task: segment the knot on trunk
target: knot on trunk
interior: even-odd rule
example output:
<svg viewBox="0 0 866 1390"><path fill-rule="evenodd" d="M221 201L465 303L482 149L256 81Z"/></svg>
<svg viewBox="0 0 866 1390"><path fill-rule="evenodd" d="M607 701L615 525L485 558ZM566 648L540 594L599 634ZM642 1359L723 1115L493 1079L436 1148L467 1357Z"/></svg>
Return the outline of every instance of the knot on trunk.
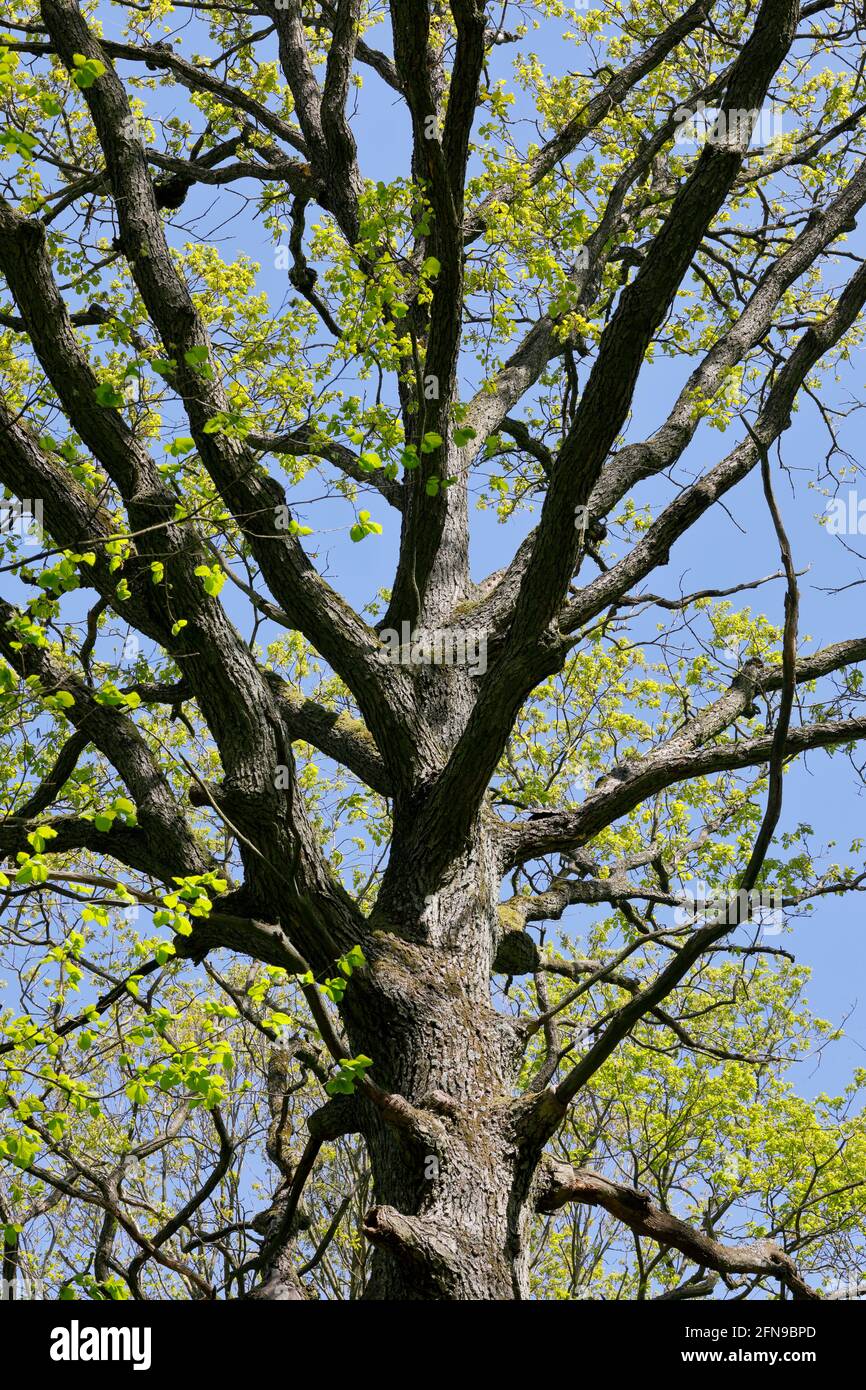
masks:
<svg viewBox="0 0 866 1390"><path fill-rule="evenodd" d="M538 968L539 954L537 943L530 934L521 927L508 926L497 944L493 967L493 972L518 977L532 973ZM500 910L499 919L501 924L504 915Z"/></svg>
<svg viewBox="0 0 866 1390"><path fill-rule="evenodd" d="M406 1215L391 1207L379 1206L369 1210L364 1219L363 1232L367 1239L373 1244L388 1250L400 1260L413 1266L418 1297L439 1299L453 1298L460 1284L459 1269L461 1260L457 1241L453 1233L422 1217Z"/></svg>

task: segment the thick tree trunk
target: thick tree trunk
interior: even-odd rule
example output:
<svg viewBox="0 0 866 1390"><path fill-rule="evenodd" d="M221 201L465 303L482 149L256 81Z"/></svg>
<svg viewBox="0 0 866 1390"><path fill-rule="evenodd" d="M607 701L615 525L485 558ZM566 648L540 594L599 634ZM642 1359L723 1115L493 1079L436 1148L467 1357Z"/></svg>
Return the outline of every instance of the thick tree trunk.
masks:
<svg viewBox="0 0 866 1390"><path fill-rule="evenodd" d="M346 1020L353 1048L373 1056L376 1081L430 1117L429 1133L402 1130L370 1107L364 1130L373 1174L375 1205L368 1215L364 1230L376 1248L365 1298L378 1299L508 1300L527 1296L527 1198L534 1167L516 1140L513 1100L522 1047L514 1024L491 1006L490 986L498 881L480 835L471 853L453 867L447 884L415 905L411 901L420 872L408 875L400 936L382 929L375 933L375 955L365 984L347 993ZM414 927L407 928L407 912L416 910Z"/></svg>

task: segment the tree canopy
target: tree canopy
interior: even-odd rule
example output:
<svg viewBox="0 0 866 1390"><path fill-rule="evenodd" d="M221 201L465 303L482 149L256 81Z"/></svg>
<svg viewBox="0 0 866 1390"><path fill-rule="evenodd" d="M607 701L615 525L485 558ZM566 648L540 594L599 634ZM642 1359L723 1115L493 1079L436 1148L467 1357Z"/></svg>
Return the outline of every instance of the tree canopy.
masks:
<svg viewBox="0 0 866 1390"><path fill-rule="evenodd" d="M866 198L862 8L851 0L612 0L599 7L466 0L12 0L0 31L0 613L0 1223L4 1282L71 1299L820 1299L862 1278L866 1165L862 1069L835 1093L804 1098L796 1064L837 1042L844 1020L817 1018L784 924L866 884L862 840L822 847L786 781L813 751L827 792L860 774L866 636L811 637L800 618L804 535L836 535L837 591L861 581L849 365L863 338L866 273L857 226ZM728 582L713 518L744 506L754 567ZM825 433L822 456L797 455L797 429L809 411ZM703 571L685 584L679 555L697 536Z"/></svg>

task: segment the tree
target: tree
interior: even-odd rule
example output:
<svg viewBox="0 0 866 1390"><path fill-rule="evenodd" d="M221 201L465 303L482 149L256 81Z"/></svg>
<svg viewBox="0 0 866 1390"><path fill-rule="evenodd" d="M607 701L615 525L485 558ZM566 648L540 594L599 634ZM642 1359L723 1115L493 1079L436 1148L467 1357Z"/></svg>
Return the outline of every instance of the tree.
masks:
<svg viewBox="0 0 866 1390"><path fill-rule="evenodd" d="M781 823L784 770L808 750L853 751L865 734L861 636L803 652L797 565L782 513L810 499L776 500L783 437L804 398L817 399L836 451L842 413L820 382L861 340L866 271L850 237L866 197L859 8L823 0L633 2L589 11L538 2L495 20L480 0L172 5L16 0L0 41L5 163L0 201L0 480L22 513L38 501L44 540L7 524L0 640L4 736L4 968L16 982L2 1018L4 1278L24 1271L65 1296L482 1299L569 1297L819 1296L833 1270L862 1264L860 1078L840 1097L801 1101L783 1074L796 1055L837 1035L804 1005L804 975L765 919L864 885L857 862L818 864L807 825ZM664 584L677 545L751 475L763 488L762 577L720 588L708 551L704 587L685 593ZM392 581L359 610L327 579L329 530L345 533L354 559L396 541ZM404 171L378 184L366 176L362 82L405 123ZM224 262L216 231L234 211L289 278L283 304L246 253ZM661 358L690 366L649 438L631 438L630 413L647 379L669 389ZM497 510L502 566L478 584L470 571L470 523L478 501ZM786 594L781 623L736 606L737 595L777 580ZM532 49L535 22L555 33L563 67L552 75ZM543 927L576 908L585 942ZM188 56L175 33L190 13L203 54ZM740 438L714 459L712 428Z"/></svg>

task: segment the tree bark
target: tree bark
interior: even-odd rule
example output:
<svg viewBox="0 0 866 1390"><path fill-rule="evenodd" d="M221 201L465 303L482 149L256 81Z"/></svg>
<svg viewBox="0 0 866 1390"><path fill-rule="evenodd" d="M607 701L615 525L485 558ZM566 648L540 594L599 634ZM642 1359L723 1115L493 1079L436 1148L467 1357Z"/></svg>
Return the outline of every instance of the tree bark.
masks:
<svg viewBox="0 0 866 1390"><path fill-rule="evenodd" d="M371 966L346 994L345 1016L352 1049L374 1057L376 1082L430 1116L429 1128L420 1133L398 1128L367 1106L364 1126L377 1202L366 1218L365 1235L376 1247L366 1299L500 1300L526 1297L528 1198L534 1166L522 1151L511 1105L523 1046L516 1026L490 1003L490 974L495 946L498 881L495 855L485 832L481 829L440 890L416 903L416 875L408 863L398 874L405 910L416 909L415 922L403 915L398 935L375 914Z"/></svg>

